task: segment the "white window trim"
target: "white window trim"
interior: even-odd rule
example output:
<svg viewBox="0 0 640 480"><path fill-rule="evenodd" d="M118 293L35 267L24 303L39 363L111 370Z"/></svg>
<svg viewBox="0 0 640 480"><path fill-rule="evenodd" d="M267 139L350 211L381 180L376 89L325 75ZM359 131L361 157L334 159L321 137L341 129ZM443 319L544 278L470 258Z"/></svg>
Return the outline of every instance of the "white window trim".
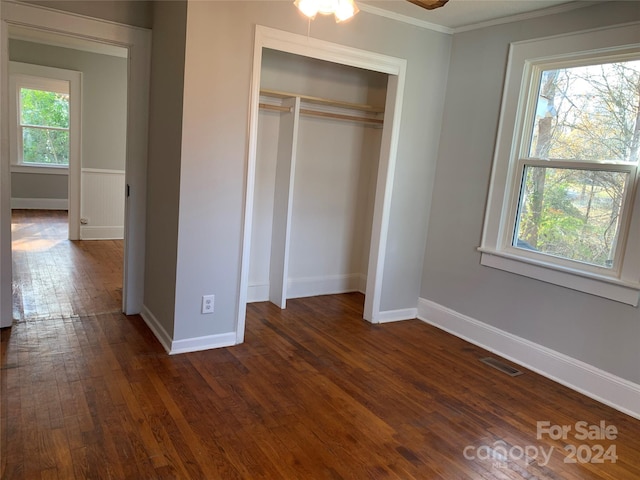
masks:
<svg viewBox="0 0 640 480"><path fill-rule="evenodd" d="M10 169L11 173L45 174L50 175L69 175L69 170L68 166L62 165L39 165L35 164L19 165L12 164Z"/></svg>
<svg viewBox="0 0 640 480"><path fill-rule="evenodd" d="M79 145L80 130L78 108L74 108L75 104L79 105L79 99L71 99L74 95L72 83L79 82L80 72L17 62L10 62L9 95L10 143L10 161L12 173L68 174L69 169L67 165L27 164L22 163L21 155L22 151L21 138L18 126L20 109L18 90L23 87L70 94L69 122L70 148L70 163L76 141Z"/></svg>
<svg viewBox="0 0 640 480"><path fill-rule="evenodd" d="M626 240L621 236L621 262L612 269L587 267L583 268L576 262L558 261L549 256L527 252L511 246L512 233L514 225L513 198L518 195L518 182L513 179L518 175L521 141L528 119L524 119L532 70L536 65L560 62L565 66L568 60L578 60L596 56L609 57L636 54L640 51L640 21L634 23L515 43L511 43L505 82L500 119L481 245L478 249L481 253L481 264L635 306L639 303L640 283L640 195L637 191L638 179L638 169L632 168L630 206L627 217L622 220L627 232Z"/></svg>
<svg viewBox="0 0 640 480"><path fill-rule="evenodd" d="M23 150L22 137L20 129L21 122L20 121L21 112L20 97L19 93L22 88L65 94L70 94L70 86L68 81L60 80L46 77L13 73L10 78L10 117L12 120L11 126L12 132L10 139L11 143L11 164L22 168L26 172L35 167L39 170L53 168L55 169L64 168L68 170L68 166L60 165L53 165L29 163L24 164L23 157ZM67 131L71 131L68 127Z"/></svg>

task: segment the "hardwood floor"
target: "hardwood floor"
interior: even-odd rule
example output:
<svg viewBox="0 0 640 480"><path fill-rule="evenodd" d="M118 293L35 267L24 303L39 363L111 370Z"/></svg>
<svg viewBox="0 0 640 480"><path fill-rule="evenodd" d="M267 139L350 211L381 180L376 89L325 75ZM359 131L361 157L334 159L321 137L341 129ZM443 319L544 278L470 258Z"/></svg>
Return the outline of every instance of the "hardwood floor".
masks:
<svg viewBox="0 0 640 480"><path fill-rule="evenodd" d="M357 294L290 300L284 312L267 302L249 305L245 344L229 348L168 357L140 318L116 313L20 322L2 332L2 479L58 478L171 479L365 479L640 479L640 422L528 371L520 377L508 376L477 361L489 353L416 320L376 326L361 321L363 297ZM536 421L573 426L580 420L594 426L603 421L619 430L616 440L551 440L547 434L537 439ZM617 462L565 464L567 444L586 445L582 458L597 444L616 447ZM551 460L519 458L523 448L529 453L552 450Z"/></svg>
<svg viewBox="0 0 640 480"><path fill-rule="evenodd" d="M21 320L1 332L0 476L4 479L424 479L582 479L637 480L640 476L640 422L531 372L512 378L478 361L489 353L417 320L375 326L362 321L363 296L359 293L290 300L284 312L268 302L248 306L246 343L229 348L168 357L140 317L99 311L119 304L113 290L106 288L113 303L103 300L102 291L113 272L95 258L110 262L113 254L88 253L73 242L51 241L46 231L37 237L53 251L71 253L58 267L42 260L50 271L66 271L72 277L47 284L44 279L31 280L42 293L57 292L58 284L89 281L89 285L75 283L78 291L92 291L85 297L71 297L72 312L90 308L95 297L96 313L58 315L53 307ZM618 429L615 438L579 440L576 422ZM554 439L537 429L537 422L572 427L566 438ZM32 227L22 224L24 235Z"/></svg>
<svg viewBox="0 0 640 480"><path fill-rule="evenodd" d="M109 312L118 312L122 310L122 280L123 240L95 241L68 241L67 211L21 210L12 210L13 295L13 318L19 321L27 319L50 319Z"/></svg>

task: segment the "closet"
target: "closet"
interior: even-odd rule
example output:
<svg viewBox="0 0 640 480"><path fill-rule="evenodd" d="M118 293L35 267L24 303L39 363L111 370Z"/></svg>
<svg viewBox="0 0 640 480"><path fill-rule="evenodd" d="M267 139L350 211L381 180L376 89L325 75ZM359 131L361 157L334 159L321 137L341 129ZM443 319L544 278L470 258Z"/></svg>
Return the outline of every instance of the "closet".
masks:
<svg viewBox="0 0 640 480"><path fill-rule="evenodd" d="M378 164L388 75L265 48L262 58L256 163L248 295L248 301L270 301L285 309L287 299L352 291L365 292Z"/></svg>

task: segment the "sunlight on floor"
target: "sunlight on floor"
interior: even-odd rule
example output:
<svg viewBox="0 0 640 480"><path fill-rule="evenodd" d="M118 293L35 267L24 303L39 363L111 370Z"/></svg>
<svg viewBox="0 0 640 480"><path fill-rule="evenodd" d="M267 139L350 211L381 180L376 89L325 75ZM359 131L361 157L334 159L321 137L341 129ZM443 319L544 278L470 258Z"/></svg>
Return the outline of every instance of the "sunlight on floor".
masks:
<svg viewBox="0 0 640 480"><path fill-rule="evenodd" d="M17 251L28 252L41 252L46 251L58 245L67 241L68 240L60 240L44 238L30 238L28 239L24 239L16 240L12 242L12 249L15 253Z"/></svg>

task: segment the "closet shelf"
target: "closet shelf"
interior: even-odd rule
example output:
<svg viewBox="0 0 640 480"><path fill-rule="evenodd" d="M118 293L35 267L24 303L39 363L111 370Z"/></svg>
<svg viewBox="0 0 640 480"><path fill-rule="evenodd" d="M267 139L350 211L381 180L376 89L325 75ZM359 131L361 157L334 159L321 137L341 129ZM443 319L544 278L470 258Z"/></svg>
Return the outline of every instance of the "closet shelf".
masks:
<svg viewBox="0 0 640 480"><path fill-rule="evenodd" d="M260 89L260 95L277 98L288 98L299 97L304 102L313 104L330 106L371 113L384 113L384 107L364 104L353 103L299 94L265 89Z"/></svg>
<svg viewBox="0 0 640 480"><path fill-rule="evenodd" d="M376 118L372 118L328 112L306 109L300 109L300 115L306 115L345 120L379 125L383 125L384 121L383 119ZM259 109L283 112L291 112L291 107L276 105L265 103L259 103Z"/></svg>

